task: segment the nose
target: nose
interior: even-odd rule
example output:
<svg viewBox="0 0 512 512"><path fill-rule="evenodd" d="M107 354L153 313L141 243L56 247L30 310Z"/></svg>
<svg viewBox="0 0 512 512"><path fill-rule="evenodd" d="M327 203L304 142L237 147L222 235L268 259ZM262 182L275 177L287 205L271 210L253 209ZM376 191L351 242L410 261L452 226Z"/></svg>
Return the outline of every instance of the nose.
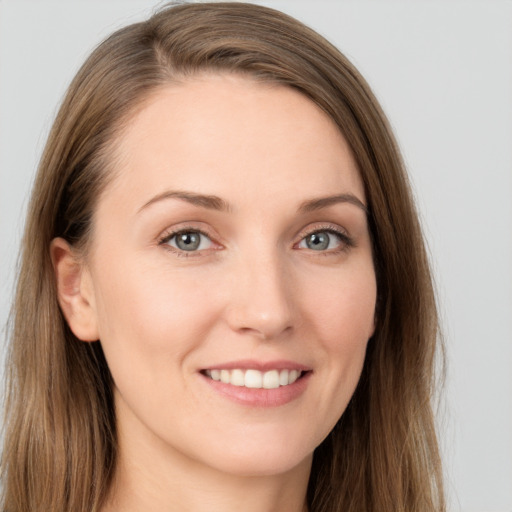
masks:
<svg viewBox="0 0 512 512"><path fill-rule="evenodd" d="M292 279L290 273L278 256L266 258L258 257L252 258L250 264L246 261L240 264L233 276L230 293L230 302L227 308L227 321L231 329L239 333L253 336L263 340L277 339L294 329L293 308Z"/></svg>

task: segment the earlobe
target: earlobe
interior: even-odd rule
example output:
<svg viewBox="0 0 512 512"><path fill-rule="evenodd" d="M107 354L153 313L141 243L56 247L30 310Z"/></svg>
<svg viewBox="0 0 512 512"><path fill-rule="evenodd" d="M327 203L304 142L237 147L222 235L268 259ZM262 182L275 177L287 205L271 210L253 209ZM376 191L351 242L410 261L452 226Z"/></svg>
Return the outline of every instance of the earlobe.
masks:
<svg viewBox="0 0 512 512"><path fill-rule="evenodd" d="M83 341L95 341L99 339L96 314L93 297L90 276L82 261L78 257L72 247L63 238L56 238L51 242L50 252L55 274L58 302L70 328L77 338Z"/></svg>

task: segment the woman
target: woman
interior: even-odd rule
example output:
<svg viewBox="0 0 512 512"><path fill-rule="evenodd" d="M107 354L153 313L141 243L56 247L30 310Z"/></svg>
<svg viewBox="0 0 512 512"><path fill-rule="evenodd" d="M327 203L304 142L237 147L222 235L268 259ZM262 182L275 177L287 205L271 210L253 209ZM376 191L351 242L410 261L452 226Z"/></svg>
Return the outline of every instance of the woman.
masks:
<svg viewBox="0 0 512 512"><path fill-rule="evenodd" d="M364 80L337 50L306 26L276 11L248 4L209 3L167 7L148 20L116 32L93 52L70 86L47 143L34 188L23 244L23 257L14 310L4 455L4 509L8 511L163 510L416 511L444 510L441 471L431 408L437 323L431 280L418 222L400 157L385 117Z"/></svg>

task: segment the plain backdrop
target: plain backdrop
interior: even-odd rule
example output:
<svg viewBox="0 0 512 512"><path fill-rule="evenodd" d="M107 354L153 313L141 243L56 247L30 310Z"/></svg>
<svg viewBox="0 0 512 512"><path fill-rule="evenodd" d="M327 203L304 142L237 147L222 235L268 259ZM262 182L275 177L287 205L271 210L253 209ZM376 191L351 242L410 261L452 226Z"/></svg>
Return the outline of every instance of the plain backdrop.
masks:
<svg viewBox="0 0 512 512"><path fill-rule="evenodd" d="M512 2L496 0L390 1L271 0L259 2L285 11L306 22L336 44L358 67L375 91L393 125L410 172L434 266L448 353L448 376L439 421L451 510L469 512L512 512ZM0 324L6 323L15 272L16 255L30 186L47 133L65 88L90 50L106 35L125 24L145 17L160 3L153 0L60 0L0 0Z"/></svg>

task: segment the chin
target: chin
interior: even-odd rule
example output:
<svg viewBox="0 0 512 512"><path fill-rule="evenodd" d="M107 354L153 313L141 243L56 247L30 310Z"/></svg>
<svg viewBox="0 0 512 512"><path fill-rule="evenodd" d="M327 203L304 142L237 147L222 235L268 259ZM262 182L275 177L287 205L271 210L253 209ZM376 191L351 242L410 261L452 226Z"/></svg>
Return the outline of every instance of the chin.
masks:
<svg viewBox="0 0 512 512"><path fill-rule="evenodd" d="M309 471L311 465L313 453L311 453L302 458L296 456L296 454L284 453L272 453L269 451L260 451L260 453L250 456L248 454L241 457L235 455L225 457L220 465L216 463L216 468L224 473L244 477L269 477L283 475L295 471L303 469Z"/></svg>
<svg viewBox="0 0 512 512"><path fill-rule="evenodd" d="M259 477L274 476L288 473L299 468L306 468L308 472L312 461L314 447L309 451L305 451L305 443L296 443L280 439L278 440L268 440L258 443L247 443L247 441L238 443L230 443L229 446L224 446L220 453L210 453L209 466L215 468L223 473L249 477Z"/></svg>

